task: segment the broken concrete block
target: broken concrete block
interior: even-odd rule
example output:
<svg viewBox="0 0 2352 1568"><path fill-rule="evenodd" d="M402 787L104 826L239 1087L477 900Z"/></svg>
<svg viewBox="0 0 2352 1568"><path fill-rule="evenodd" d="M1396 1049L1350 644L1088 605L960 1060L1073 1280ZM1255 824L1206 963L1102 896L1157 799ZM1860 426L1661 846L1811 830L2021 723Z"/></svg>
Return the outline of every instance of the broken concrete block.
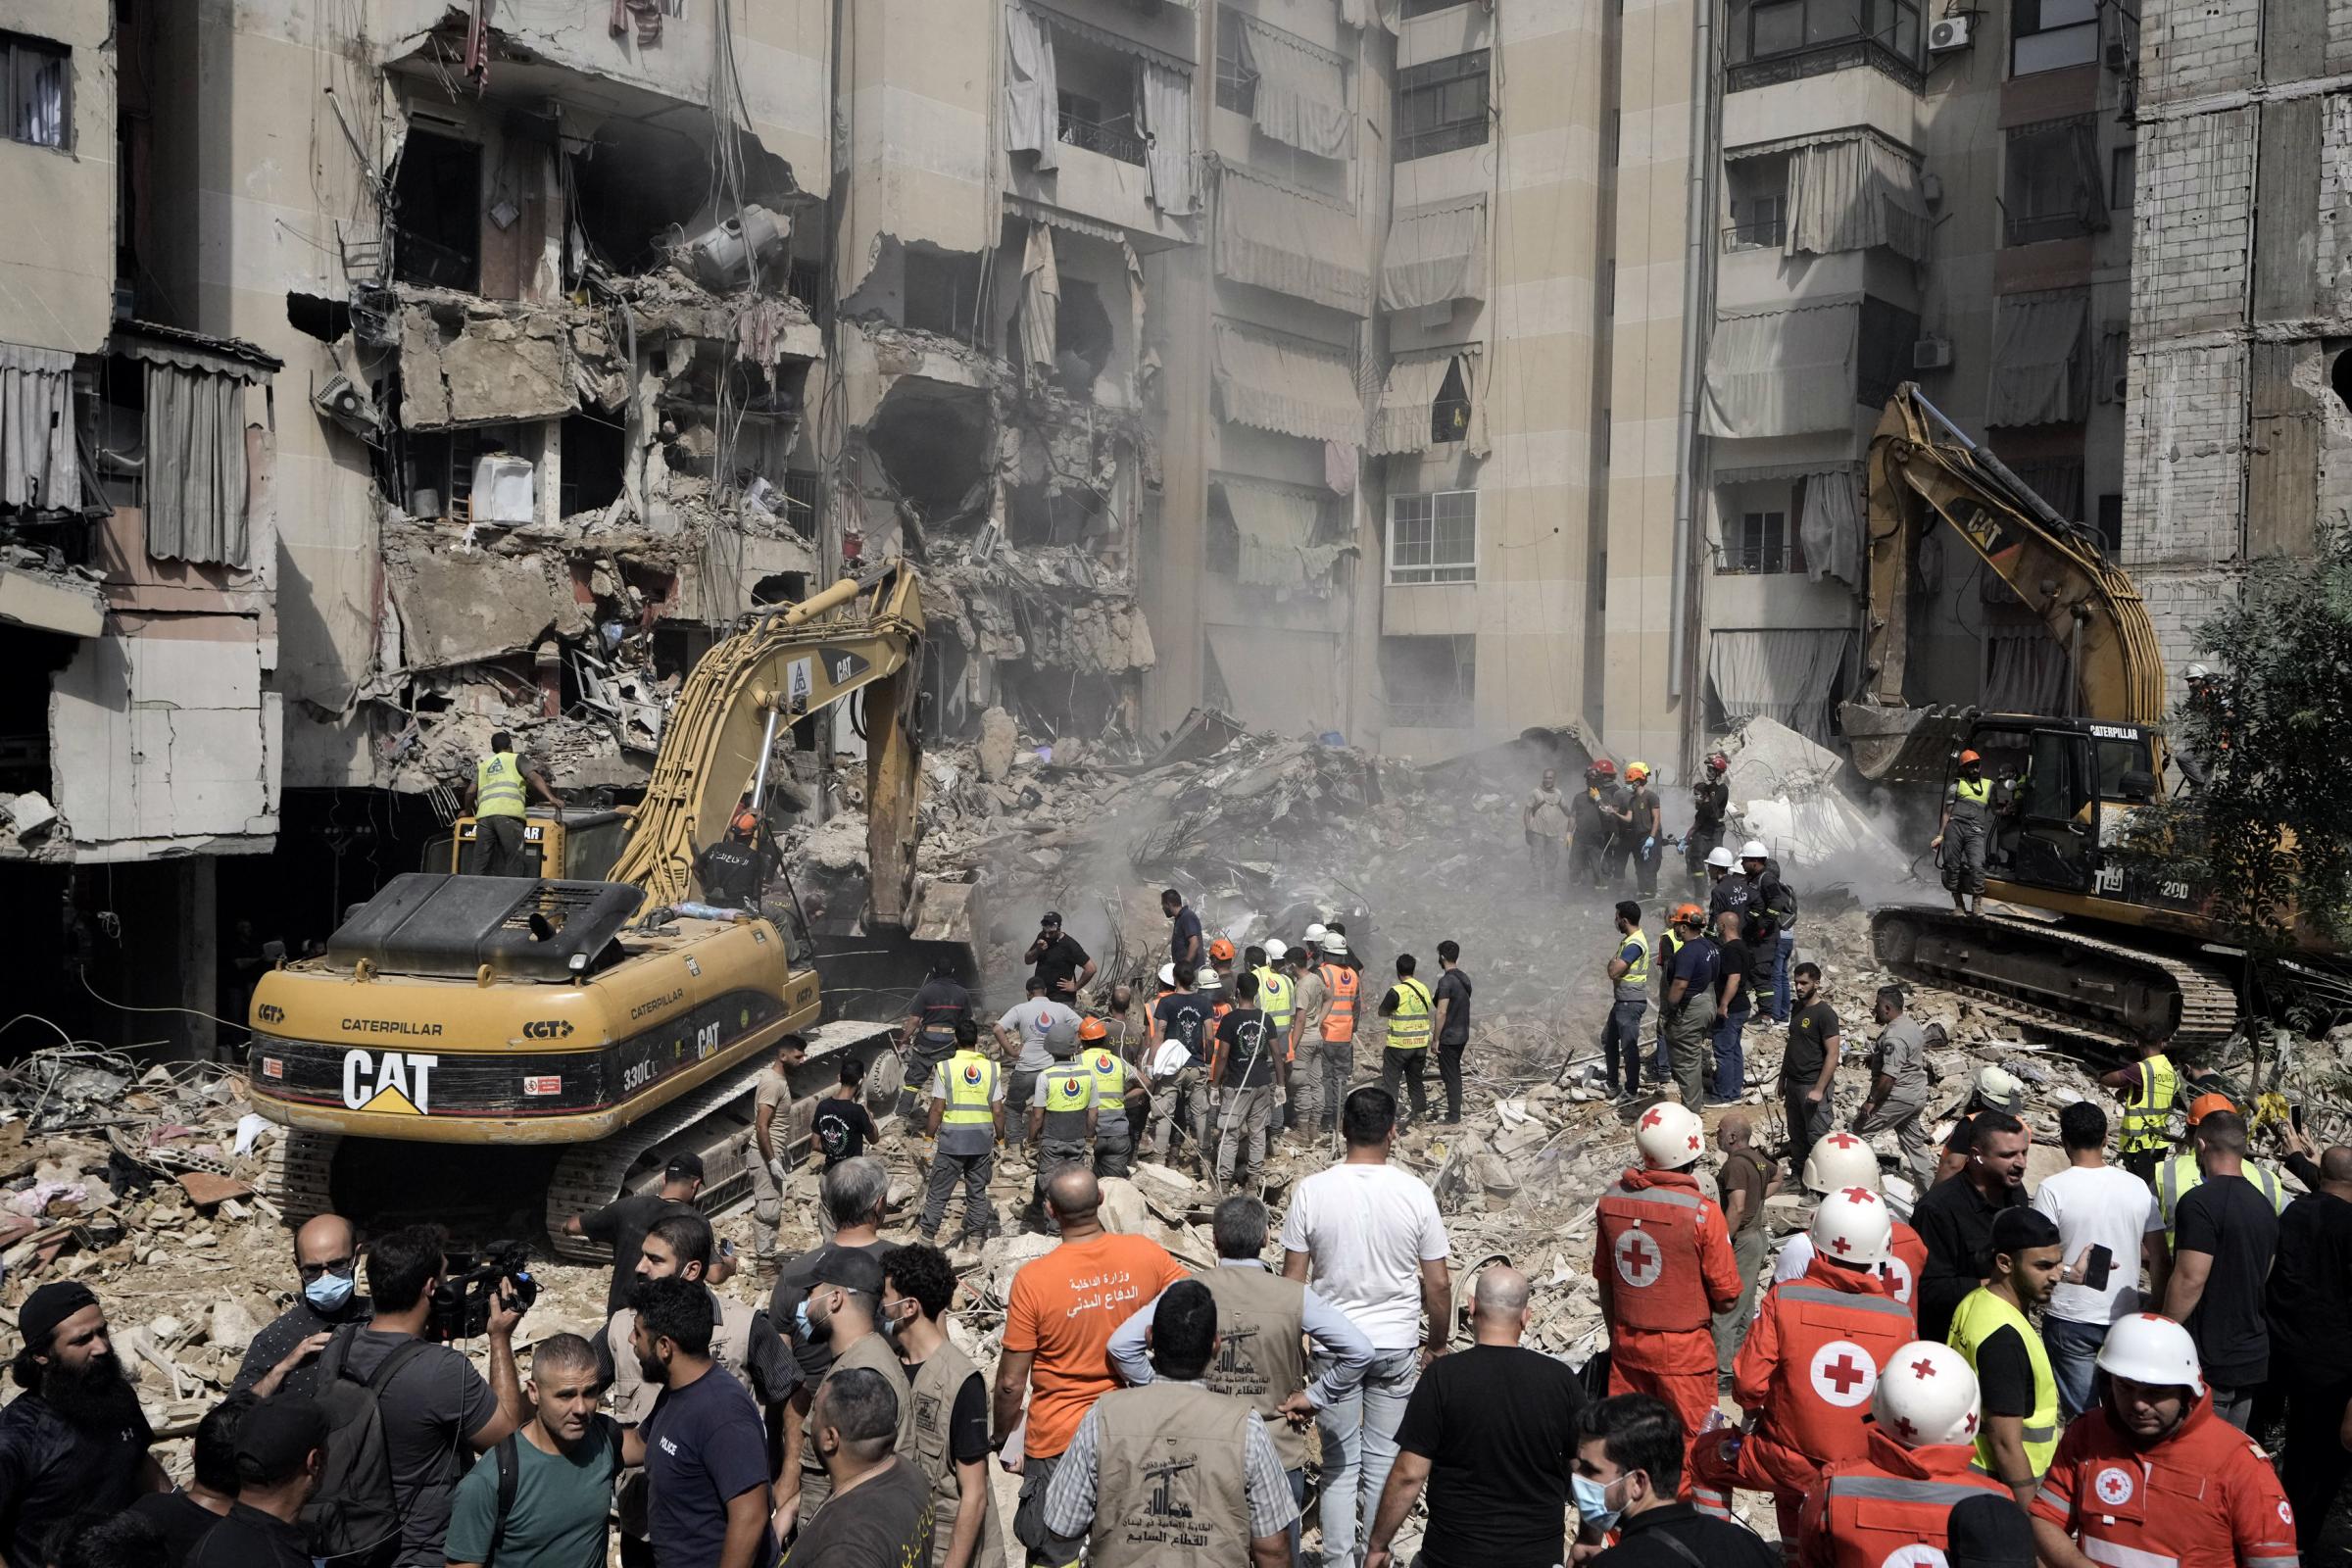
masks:
<svg viewBox="0 0 2352 1568"><path fill-rule="evenodd" d="M1008 776L1018 741L1017 727L1010 714L1000 708L991 708L982 714L977 752L977 761L983 779L992 783L1001 782Z"/></svg>
<svg viewBox="0 0 2352 1568"><path fill-rule="evenodd" d="M26 792L13 797L0 807L0 814L4 814L13 830L21 837L30 835L57 819L58 813L46 797L36 792Z"/></svg>
<svg viewBox="0 0 2352 1568"><path fill-rule="evenodd" d="M563 418L578 405L568 335L561 319L550 317L509 317L467 309L462 313L412 303L402 314L402 424L412 430L496 422Z"/></svg>

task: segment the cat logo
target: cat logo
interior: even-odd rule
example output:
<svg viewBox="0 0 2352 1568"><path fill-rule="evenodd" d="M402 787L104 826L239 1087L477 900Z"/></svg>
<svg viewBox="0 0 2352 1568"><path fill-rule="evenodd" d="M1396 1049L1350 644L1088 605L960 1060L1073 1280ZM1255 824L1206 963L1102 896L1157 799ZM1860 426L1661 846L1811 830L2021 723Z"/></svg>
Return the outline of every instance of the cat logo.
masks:
<svg viewBox="0 0 2352 1568"><path fill-rule="evenodd" d="M522 1027L523 1038L540 1040L567 1038L575 1028L570 1021L564 1019L531 1020Z"/></svg>
<svg viewBox="0 0 2352 1568"><path fill-rule="evenodd" d="M274 1004L260 1004L256 1010L258 1018L264 1023L274 1023L283 1021L285 1015L282 1007Z"/></svg>
<svg viewBox="0 0 2352 1568"><path fill-rule="evenodd" d="M438 1055L388 1051L378 1056L363 1048L347 1051L343 1065L342 1096L346 1107L354 1110L414 1115L429 1113L429 1078L438 1061Z"/></svg>

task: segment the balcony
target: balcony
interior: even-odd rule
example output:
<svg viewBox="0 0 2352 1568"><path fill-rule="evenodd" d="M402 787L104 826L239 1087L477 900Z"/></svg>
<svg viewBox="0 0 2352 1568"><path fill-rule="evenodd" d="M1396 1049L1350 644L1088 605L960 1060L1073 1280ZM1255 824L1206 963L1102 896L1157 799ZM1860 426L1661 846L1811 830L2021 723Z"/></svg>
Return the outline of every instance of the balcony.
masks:
<svg viewBox="0 0 2352 1568"><path fill-rule="evenodd" d="M1785 216L1776 213L1726 226L1723 230L1723 251L1728 254L1756 250L1781 250L1785 244L1787 227Z"/></svg>
<svg viewBox="0 0 2352 1568"><path fill-rule="evenodd" d="M1913 0L1750 0L1735 6L1729 23L1727 91L1735 92L1861 66L1876 69L1916 93L1924 88L1922 8Z"/></svg>
<svg viewBox="0 0 2352 1568"><path fill-rule="evenodd" d="M1139 168L1145 165L1146 145L1142 138L1134 133L1131 120L1122 117L1107 123L1083 117L1081 113L1065 107L1058 114L1057 139L1063 144L1098 153Z"/></svg>

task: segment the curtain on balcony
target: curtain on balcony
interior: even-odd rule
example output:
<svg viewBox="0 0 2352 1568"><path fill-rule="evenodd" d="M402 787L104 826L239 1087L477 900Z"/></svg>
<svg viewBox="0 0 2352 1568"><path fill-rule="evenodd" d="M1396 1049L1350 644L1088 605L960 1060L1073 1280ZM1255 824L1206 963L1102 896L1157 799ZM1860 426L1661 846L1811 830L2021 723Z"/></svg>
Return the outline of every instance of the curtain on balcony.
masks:
<svg viewBox="0 0 2352 1568"><path fill-rule="evenodd" d="M1804 497L1799 519L1799 535L1809 579L1818 583L1826 574L1851 586L1860 586L1863 531L1860 476L1850 469L1835 469L1804 474Z"/></svg>
<svg viewBox="0 0 2352 1568"><path fill-rule="evenodd" d="M1484 297L1486 266L1486 200L1483 194L1468 200L1401 210L1394 218L1383 259L1380 304L1384 310L1403 312L1459 299Z"/></svg>
<svg viewBox="0 0 2352 1568"><path fill-rule="evenodd" d="M2016 426L2082 421L2088 408L2083 347L2088 303L2087 290L2006 296L2000 299L1984 417L1987 426Z"/></svg>
<svg viewBox="0 0 2352 1568"><path fill-rule="evenodd" d="M1377 25L1393 33L1397 30L1400 18L1400 0L1340 0L1341 19L1348 24L1359 28Z"/></svg>
<svg viewBox="0 0 2352 1568"><path fill-rule="evenodd" d="M1309 439L1354 445L1363 439L1365 418L1347 351L1324 348L1301 340L1255 332L1229 321L1214 322L1213 378L1219 416L1231 422Z"/></svg>
<svg viewBox="0 0 2352 1568"><path fill-rule="evenodd" d="M73 509L82 503L71 391L74 358L71 353L0 343L0 505L39 509Z"/></svg>
<svg viewBox="0 0 2352 1568"><path fill-rule="evenodd" d="M1142 62L1138 83L1138 122L1147 137L1146 165L1152 200L1166 216L1181 217L1194 213L1199 206L1190 76L1150 59Z"/></svg>
<svg viewBox="0 0 2352 1568"><path fill-rule="evenodd" d="M242 378L150 363L146 368L146 540L149 555L155 559L225 564L242 568L249 564L246 438Z"/></svg>
<svg viewBox="0 0 2352 1568"><path fill-rule="evenodd" d="M2068 690L2066 649L2040 624L2014 624L1995 622L1986 627L1984 685L1982 707L1989 712L2059 713L2068 710L2071 695Z"/></svg>
<svg viewBox="0 0 2352 1568"><path fill-rule="evenodd" d="M1055 369L1059 282L1053 231L1045 222L1031 222L1023 259L1020 321L1021 356L1025 366L1036 376L1050 378Z"/></svg>
<svg viewBox="0 0 2352 1568"><path fill-rule="evenodd" d="M1007 149L1014 152L1031 151L1036 154L1035 167L1042 172L1057 168L1058 124L1058 98L1056 66L1051 26L1021 4L1006 4L1004 10L1006 60L1004 113Z"/></svg>
<svg viewBox="0 0 2352 1568"><path fill-rule="evenodd" d="M1718 319L1710 340L1701 416L1704 432L1717 437L1754 438L1851 428L1855 416L1859 301L1850 301Z"/></svg>
<svg viewBox="0 0 2352 1568"><path fill-rule="evenodd" d="M1920 192L1918 169L1906 155L1873 136L1859 135L1811 142L1790 149L1788 171L1788 220L1784 238L1785 254L1825 254L1885 246L1914 261L1927 260L1931 220Z"/></svg>
<svg viewBox="0 0 2352 1568"><path fill-rule="evenodd" d="M1240 542L1238 580L1245 585L1276 587L1326 587L1341 545L1313 543L1320 524L1322 502L1310 491L1227 477L1215 480Z"/></svg>
<svg viewBox="0 0 2352 1568"><path fill-rule="evenodd" d="M1851 637L1849 629L1717 630L1710 635L1708 674L1718 704L1733 726L1759 714L1772 717L1822 745L1831 742L1830 710Z"/></svg>
<svg viewBox="0 0 2352 1568"><path fill-rule="evenodd" d="M1218 183L1217 225L1218 265L1223 278L1270 289L1356 314L1369 311L1373 290L1363 238L1353 212L1264 182L1226 165Z"/></svg>
<svg viewBox="0 0 2352 1568"><path fill-rule="evenodd" d="M1449 371L1458 365L1470 406L1469 426L1462 436L1473 455L1484 456L1486 448L1482 402L1475 389L1476 348L1450 348L1443 350L1399 353L1391 364L1374 416L1368 449L1375 454L1388 455L1423 451L1438 443L1433 438L1433 408Z"/></svg>
<svg viewBox="0 0 2352 1568"><path fill-rule="evenodd" d="M1353 122L1348 106L1343 67L1337 56L1285 31L1244 19L1236 39L1243 68L1256 76L1252 110L1253 122L1266 136L1323 158L1348 159L1353 154Z"/></svg>

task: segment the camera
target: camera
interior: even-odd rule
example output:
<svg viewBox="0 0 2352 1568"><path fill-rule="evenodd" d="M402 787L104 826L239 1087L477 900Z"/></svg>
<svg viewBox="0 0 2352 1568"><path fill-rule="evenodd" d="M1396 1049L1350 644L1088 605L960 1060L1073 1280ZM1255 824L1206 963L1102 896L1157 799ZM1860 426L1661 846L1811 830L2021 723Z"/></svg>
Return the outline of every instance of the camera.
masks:
<svg viewBox="0 0 2352 1568"><path fill-rule="evenodd" d="M496 1297L502 1290L513 1298L518 1309L525 1311L535 1302L540 1288L528 1269L528 1246L520 1240L494 1241L479 1254L450 1254L445 1261L445 1272L432 1297L423 1338L438 1343L471 1339L484 1334Z"/></svg>

